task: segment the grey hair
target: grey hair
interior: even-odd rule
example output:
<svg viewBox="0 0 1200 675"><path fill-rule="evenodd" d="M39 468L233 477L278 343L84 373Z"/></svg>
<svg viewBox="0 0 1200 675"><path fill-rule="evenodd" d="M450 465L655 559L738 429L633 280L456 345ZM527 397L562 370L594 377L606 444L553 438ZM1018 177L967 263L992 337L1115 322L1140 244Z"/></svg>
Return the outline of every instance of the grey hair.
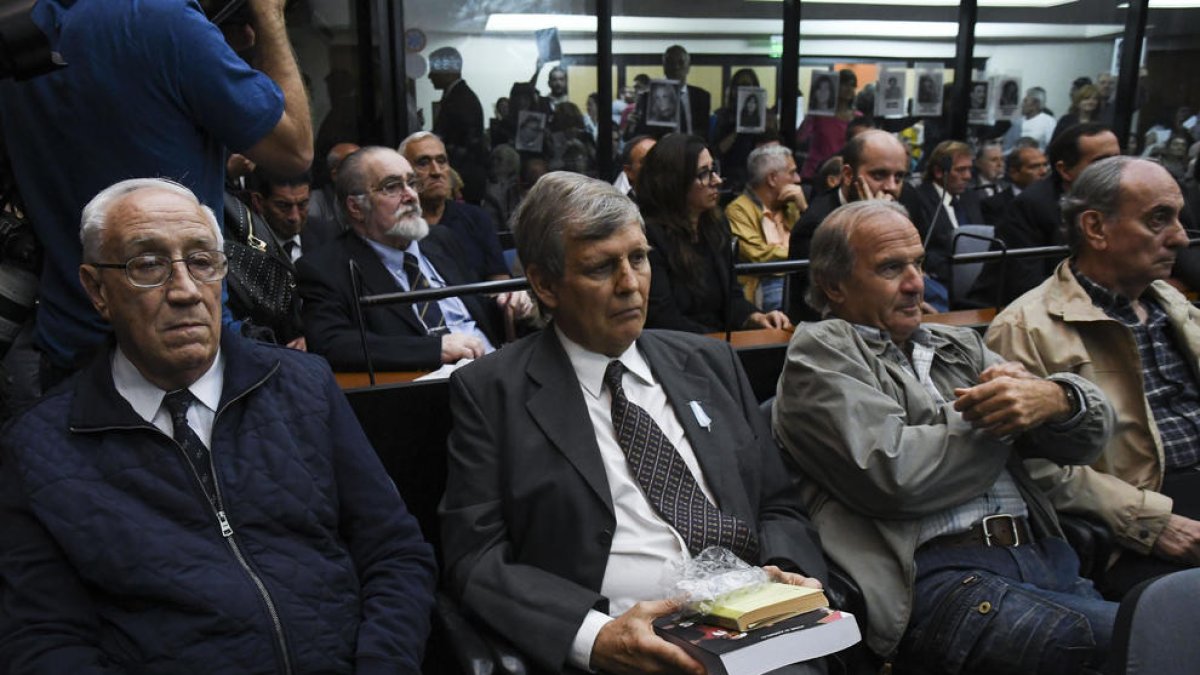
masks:
<svg viewBox="0 0 1200 675"><path fill-rule="evenodd" d="M558 171L545 174L538 180L511 216L510 227L513 231L518 255L523 265L536 265L547 282L561 279L565 272L565 238L594 242L606 238L632 222L644 227L642 216L634 203L609 183L572 172Z"/></svg>
<svg viewBox="0 0 1200 675"><path fill-rule="evenodd" d="M84 262L99 262L100 252L104 232L109 226L109 213L114 205L126 196L141 190L157 189L177 194L198 207L213 230L216 241L216 249L224 250L224 237L212 208L202 204L191 190L178 182L163 178L135 178L118 182L101 191L86 204L82 212L80 230L80 239L82 246L82 258Z"/></svg>
<svg viewBox="0 0 1200 675"><path fill-rule="evenodd" d="M786 170L787 164L787 158L791 156L791 150L785 146L777 145L768 145L757 148L750 153L747 160L747 164L749 176L748 183L753 187L758 187L762 185L770 174L777 171Z"/></svg>
<svg viewBox="0 0 1200 675"><path fill-rule="evenodd" d="M435 133L428 131L418 131L411 134L401 141L397 149L399 153L407 158L406 150L409 144L415 142L431 138L441 141L442 139Z"/></svg>
<svg viewBox="0 0 1200 675"><path fill-rule="evenodd" d="M809 275L809 284L805 298L807 304L824 316L831 308L823 286L833 286L843 282L851 276L855 260L850 240L854 230L864 222L886 214L900 215L905 221L911 222L907 210L898 203L882 200L861 200L837 208L826 217L816 229L811 241Z"/></svg>
<svg viewBox="0 0 1200 675"><path fill-rule="evenodd" d="M351 223L346 205L346 200L353 197L368 215L371 208L371 203L366 194L368 189L365 162L371 156L380 152L392 152L392 149L384 146L366 146L346 156L340 166L335 183L335 194L337 201L336 212L341 222L347 224Z"/></svg>
<svg viewBox="0 0 1200 675"><path fill-rule="evenodd" d="M1142 162L1153 163L1143 159L1126 156L1113 156L1090 164L1072 184L1068 193L1061 198L1062 225L1066 228L1066 238L1072 255L1078 254L1083 244L1079 220L1083 212L1090 210L1098 211L1105 219L1115 216L1118 212L1121 198L1121 178L1126 167L1133 162Z"/></svg>

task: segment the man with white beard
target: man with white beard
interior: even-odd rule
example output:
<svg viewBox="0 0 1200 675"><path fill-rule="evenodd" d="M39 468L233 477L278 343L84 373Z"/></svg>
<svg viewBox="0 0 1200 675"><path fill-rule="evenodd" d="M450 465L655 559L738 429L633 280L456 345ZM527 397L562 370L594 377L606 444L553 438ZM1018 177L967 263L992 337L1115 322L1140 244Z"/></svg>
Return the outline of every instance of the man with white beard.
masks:
<svg viewBox="0 0 1200 675"><path fill-rule="evenodd" d="M297 276L302 302L302 315L309 351L325 356L335 370L364 370L367 363L354 307L359 296L450 286L477 281L461 265L464 256L454 234L442 228L430 228L421 215L416 178L411 164L394 149L368 146L345 158L336 179L337 206L350 229L331 243L297 261ZM431 301L362 308L366 347L374 367L383 370L421 370L482 356L500 344L500 299L474 295ZM349 262L357 264L358 290L352 282Z"/></svg>

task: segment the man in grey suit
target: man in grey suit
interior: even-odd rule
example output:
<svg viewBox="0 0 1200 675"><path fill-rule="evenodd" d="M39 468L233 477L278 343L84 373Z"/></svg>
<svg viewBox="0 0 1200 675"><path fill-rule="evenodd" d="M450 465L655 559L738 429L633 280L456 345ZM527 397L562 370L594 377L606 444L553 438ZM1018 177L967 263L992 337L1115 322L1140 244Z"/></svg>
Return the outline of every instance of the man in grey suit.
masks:
<svg viewBox="0 0 1200 675"><path fill-rule="evenodd" d="M467 610L511 641L541 668L553 671L584 669L603 672L705 672L700 664L653 633L651 621L678 608L669 598L671 564L686 562L708 544L724 545L751 564L764 565L775 579L815 586L826 570L818 544L735 353L726 343L702 336L666 331L643 331L650 283L649 248L636 206L607 183L559 171L539 180L514 216L517 247L540 306L553 318L549 327L455 372L451 379L452 432L446 493L441 508L446 579ZM671 464L665 484L655 482L639 470L638 458ZM670 510L671 500L684 500L686 514Z"/></svg>

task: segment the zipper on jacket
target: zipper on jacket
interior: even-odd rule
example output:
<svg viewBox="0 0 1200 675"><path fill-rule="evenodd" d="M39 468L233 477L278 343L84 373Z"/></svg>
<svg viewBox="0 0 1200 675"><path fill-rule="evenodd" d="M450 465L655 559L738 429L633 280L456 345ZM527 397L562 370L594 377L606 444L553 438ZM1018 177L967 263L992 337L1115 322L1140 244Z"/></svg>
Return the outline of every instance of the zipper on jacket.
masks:
<svg viewBox="0 0 1200 675"><path fill-rule="evenodd" d="M194 464L181 445L172 439L189 468L206 501L215 515L222 537L228 545L245 574L251 579L267 608L283 663L284 674L291 675L291 670L286 641L276 607L265 584L249 565L234 537L234 531L225 512L212 453L210 447L209 456L210 472L213 478L215 505L206 493ZM214 428L216 420L214 415Z"/></svg>
<svg viewBox="0 0 1200 675"><path fill-rule="evenodd" d="M267 608L271 620L285 675L291 675L292 671L288 651L287 643L276 607L269 591L261 579L250 566L234 536L234 532L226 513L211 448L208 454L214 492L215 504L208 497L203 488L203 484L191 459L179 444L171 438L187 463L208 504L214 513L222 535L246 575L250 578ZM277 371L277 364L263 378L229 401L214 414L213 425L215 430L217 419L224 410L257 388Z"/></svg>

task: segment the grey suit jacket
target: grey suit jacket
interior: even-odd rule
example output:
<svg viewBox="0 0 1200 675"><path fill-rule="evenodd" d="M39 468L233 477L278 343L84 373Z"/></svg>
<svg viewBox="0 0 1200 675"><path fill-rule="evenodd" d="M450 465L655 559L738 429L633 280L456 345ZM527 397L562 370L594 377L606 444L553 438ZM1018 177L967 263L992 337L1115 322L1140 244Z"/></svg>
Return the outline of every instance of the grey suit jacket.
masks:
<svg viewBox="0 0 1200 675"><path fill-rule="evenodd" d="M616 524L609 487L587 408L573 369L553 329L547 328L455 372L450 382L454 427L450 435L448 481L441 507L444 563L448 585L468 611L505 636L542 668L563 670L572 640L589 610L608 611L608 600L599 593ZM645 331L637 342L683 426L706 479L722 510L755 525L761 548L760 564L770 563L824 580L826 570L819 544L734 351L727 344L702 336L670 331ZM687 403L698 400L712 420L709 432L699 426Z"/></svg>

